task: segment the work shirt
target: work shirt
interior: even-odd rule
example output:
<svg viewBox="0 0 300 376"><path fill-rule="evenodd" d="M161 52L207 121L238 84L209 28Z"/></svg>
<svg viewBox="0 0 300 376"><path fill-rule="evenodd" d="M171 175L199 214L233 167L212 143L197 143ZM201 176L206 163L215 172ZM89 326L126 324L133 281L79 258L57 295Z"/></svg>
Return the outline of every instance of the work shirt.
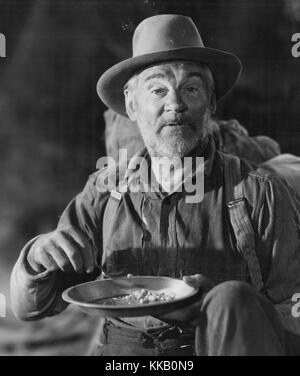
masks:
<svg viewBox="0 0 300 376"><path fill-rule="evenodd" d="M211 279L217 284L231 280L242 281L251 284L248 265L237 249L235 238L227 211L224 184L224 154L216 150L214 141L211 137L204 154L205 161L204 174L204 197L201 202L186 203L187 192L163 193L152 175L151 191L134 193L129 190L123 194L112 227L112 234L103 253L103 217L110 193L104 192L101 186L105 178L109 178L110 172L105 169L97 172L90 177L84 189L66 208L59 221L58 229L68 226L72 226L86 234L98 251L98 260L101 261L107 274L114 277L128 274L162 276L181 278L186 275L202 274ZM300 320L292 316L292 296L300 291L300 222L295 207L296 197L294 192L280 179L274 176L264 176L249 170L247 164L242 161L242 171L244 183L244 194L255 235L255 245L267 295L281 313L284 325L289 330L300 335ZM61 299L61 292L72 285L96 278L98 275L82 276L72 273L64 273L60 271L49 273L34 274L28 265L27 254L36 239L32 239L22 251L13 271L11 280L12 298L12 305L16 315L25 320L38 319L59 313L67 306ZM129 174L131 183L148 184L151 173L149 153L145 150L140 153L143 159L139 167ZM144 325L157 325L148 318L144 318Z"/></svg>

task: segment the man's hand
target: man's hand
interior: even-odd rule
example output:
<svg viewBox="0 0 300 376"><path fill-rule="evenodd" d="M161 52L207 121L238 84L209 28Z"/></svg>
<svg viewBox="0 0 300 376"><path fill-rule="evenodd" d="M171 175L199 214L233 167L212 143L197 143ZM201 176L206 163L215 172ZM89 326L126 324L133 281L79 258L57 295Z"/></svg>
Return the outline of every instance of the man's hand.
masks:
<svg viewBox="0 0 300 376"><path fill-rule="evenodd" d="M27 256L28 262L31 267L35 272L40 273L46 271L52 272L55 271L60 270L64 272L69 272L73 270L78 273L92 273L95 267L95 257L94 250L87 237L80 231L72 226L69 226L52 232L41 237L34 243Z"/></svg>
<svg viewBox="0 0 300 376"><path fill-rule="evenodd" d="M189 326L196 327L198 322L200 312L200 308L204 297L206 293L210 291L215 285L213 281L206 277L200 274L195 274L197 275L183 277L183 279L186 284L199 290L202 292L202 297L196 302L191 305L179 310L164 314L157 317L161 320L177 324L181 324L185 326Z"/></svg>
<svg viewBox="0 0 300 376"><path fill-rule="evenodd" d="M187 276L183 277L183 281L188 285L195 288L200 290L204 292L202 293L205 293L211 290L215 285L213 281L201 274L197 274L192 276Z"/></svg>

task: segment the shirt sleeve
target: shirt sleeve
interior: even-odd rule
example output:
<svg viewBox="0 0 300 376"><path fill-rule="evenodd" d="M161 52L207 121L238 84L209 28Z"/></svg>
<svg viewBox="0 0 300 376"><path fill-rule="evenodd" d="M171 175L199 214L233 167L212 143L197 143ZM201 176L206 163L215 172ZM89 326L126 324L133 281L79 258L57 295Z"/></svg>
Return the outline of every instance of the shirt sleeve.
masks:
<svg viewBox="0 0 300 376"><path fill-rule="evenodd" d="M38 274L33 271L27 261L27 256L29 251L38 238L44 235L40 235L29 242L23 249L14 267L11 277L11 302L13 311L18 318L26 321L39 319L55 315L59 313L68 306L62 299L61 295L64 290L73 285L95 279L98 276L94 273L90 275L80 275L74 272L64 273L60 271L52 272L45 272ZM97 187L97 173L91 176L83 191L73 199L64 211L58 223L57 230L70 226L79 230L90 239L98 252L98 256L101 260L102 238L102 218L105 206L108 198L108 194L98 192Z"/></svg>
<svg viewBox="0 0 300 376"><path fill-rule="evenodd" d="M296 334L300 334L300 319L293 316L293 305L295 304L292 299L295 293L300 293L300 221L299 217L300 211L300 206L299 199L293 188L289 186L282 180L276 177L270 177L265 179L264 192L259 199L260 203L257 212L257 224L258 232L257 253L260 260L261 264L266 266L262 269L267 294L275 305L281 315L285 328Z"/></svg>

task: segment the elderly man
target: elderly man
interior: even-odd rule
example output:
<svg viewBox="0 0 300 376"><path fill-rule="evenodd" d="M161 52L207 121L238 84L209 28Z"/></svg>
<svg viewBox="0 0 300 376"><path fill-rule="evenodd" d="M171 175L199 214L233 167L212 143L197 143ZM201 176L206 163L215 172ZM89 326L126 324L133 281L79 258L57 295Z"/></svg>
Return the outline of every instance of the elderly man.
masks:
<svg viewBox="0 0 300 376"><path fill-rule="evenodd" d="M136 29L133 40L133 57L116 65L104 73L98 83L98 93L107 106L137 122L146 147L138 154L140 162L127 170L125 176L118 176L119 185L111 194L103 189L104 181L115 173L106 167L92 175L83 191L66 208L55 231L35 238L25 246L13 271L11 283L13 308L18 317L25 320L35 320L59 313L66 307L61 298L62 291L72 285L96 278L94 250L105 273L111 277L133 275L166 276L180 278L203 292L199 301L181 310L157 317L106 319L101 325L95 353L99 355L283 355L295 353L300 327L300 321L292 315L293 295L300 291L300 220L294 205L294 193L275 177L265 177L253 172L245 162L217 151L209 131L210 115L215 112L217 102L234 86L240 74L241 64L236 56L225 52L204 47L199 32L190 18L176 15L160 15L144 20ZM186 183L185 167L176 162L188 156L194 158L199 156L204 157L204 196L202 200L187 201L190 191L173 189ZM175 161L167 178L161 175L157 161ZM189 177L197 178L197 170L193 164ZM142 189L136 190L130 189L133 181ZM144 189L150 181L151 190ZM170 187L170 178L174 184Z"/></svg>

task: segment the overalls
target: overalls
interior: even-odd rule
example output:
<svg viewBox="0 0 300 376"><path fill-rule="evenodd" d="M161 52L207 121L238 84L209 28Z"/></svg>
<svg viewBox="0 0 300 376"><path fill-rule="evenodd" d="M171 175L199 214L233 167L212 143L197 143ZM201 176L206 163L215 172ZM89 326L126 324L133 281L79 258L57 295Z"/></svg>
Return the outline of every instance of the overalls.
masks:
<svg viewBox="0 0 300 376"><path fill-rule="evenodd" d="M102 263L106 273L112 277L125 276L129 273L136 275L162 275L175 278L200 273L210 278L217 284L225 281L236 280L251 284L259 291L263 292L263 283L259 264L255 252L255 243L254 234L243 197L240 159L225 156L224 162L220 153L216 155L222 170L215 171L217 178L214 182L217 186L206 188L208 192L202 203L192 204L189 210L190 220L188 224L191 228L196 225L194 234L182 234L188 228L180 224L184 221L184 214L180 212L182 207L181 196L177 193L166 199L159 200L153 196L149 198L143 193L134 194L113 192L107 206L103 221L104 252ZM136 326L130 322L113 319L106 319L101 321L96 337L96 350L93 351L94 355L128 356L133 355L141 356L166 355L179 356L194 355L195 332L160 322L154 326L140 325ZM215 232L226 235L221 243L214 243L212 239L205 238L206 233ZM213 223L214 227L206 231L205 222L214 213ZM196 241L198 224L202 235L200 245ZM237 239L236 248L233 240ZM198 217L200 211L203 219ZM194 245L189 249L188 244ZM127 217L131 212L131 218ZM198 251L205 248L203 252Z"/></svg>

